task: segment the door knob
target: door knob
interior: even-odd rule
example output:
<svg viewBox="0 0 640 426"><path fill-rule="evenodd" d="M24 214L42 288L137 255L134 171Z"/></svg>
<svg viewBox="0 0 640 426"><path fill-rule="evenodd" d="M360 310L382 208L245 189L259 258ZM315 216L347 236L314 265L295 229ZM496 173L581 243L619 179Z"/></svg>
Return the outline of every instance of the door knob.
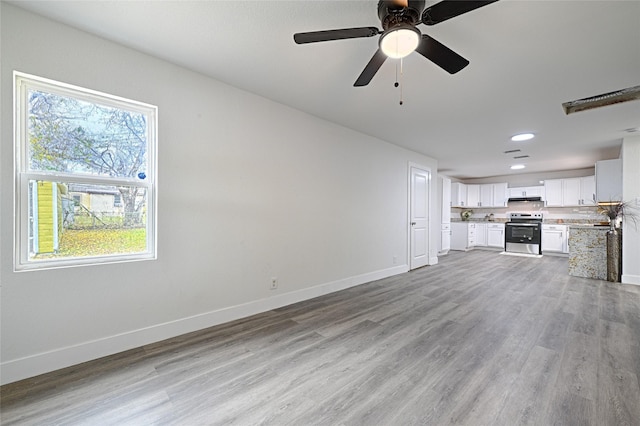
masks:
<svg viewBox="0 0 640 426"><path fill-rule="evenodd" d="M414 226L416 225L416 222L411 222L411 225Z"/></svg>

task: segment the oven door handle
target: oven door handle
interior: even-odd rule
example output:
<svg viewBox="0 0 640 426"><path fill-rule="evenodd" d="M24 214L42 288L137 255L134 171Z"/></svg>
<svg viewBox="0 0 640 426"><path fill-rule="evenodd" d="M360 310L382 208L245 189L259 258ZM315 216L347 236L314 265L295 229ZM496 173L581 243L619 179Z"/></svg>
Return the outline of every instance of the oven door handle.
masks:
<svg viewBox="0 0 640 426"><path fill-rule="evenodd" d="M536 227L540 226L540 224L528 223L507 223L504 225L509 226L517 226L532 227Z"/></svg>

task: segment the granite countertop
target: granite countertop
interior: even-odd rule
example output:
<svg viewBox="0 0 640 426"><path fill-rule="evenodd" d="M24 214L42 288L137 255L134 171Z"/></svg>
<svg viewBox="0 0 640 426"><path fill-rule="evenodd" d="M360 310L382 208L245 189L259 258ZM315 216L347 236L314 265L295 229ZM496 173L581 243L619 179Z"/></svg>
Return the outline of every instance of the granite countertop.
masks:
<svg viewBox="0 0 640 426"><path fill-rule="evenodd" d="M545 219L542 223L546 225L563 225L575 227L584 227L605 228L609 228L609 224L601 224L600 222L573 220L561 220L551 219L547 220ZM472 218L468 220L464 221L460 219L456 218L451 218L450 222L477 223L503 223L509 222L509 219L501 218L497 218L493 220L488 220L477 218Z"/></svg>
<svg viewBox="0 0 640 426"><path fill-rule="evenodd" d="M588 226L575 224L570 226L569 241L569 275L604 280L607 276L607 254L606 233L610 226Z"/></svg>
<svg viewBox="0 0 640 426"><path fill-rule="evenodd" d="M474 218L464 221L460 219L453 219L453 218L449 221L453 222L472 223L500 223L505 224L508 220L503 218L499 218L492 220L476 219Z"/></svg>
<svg viewBox="0 0 640 426"><path fill-rule="evenodd" d="M609 228L609 224L597 219L543 219L543 224L548 225L564 225L572 227L599 228ZM451 217L450 222L475 223L501 223L503 224L510 221L509 218L497 217L492 220L488 220L484 218L472 217L468 220L463 220L457 217Z"/></svg>
<svg viewBox="0 0 640 426"><path fill-rule="evenodd" d="M581 219L545 219L542 224L555 224L573 226L599 226L603 223L599 220ZM601 226L609 226L608 222Z"/></svg>

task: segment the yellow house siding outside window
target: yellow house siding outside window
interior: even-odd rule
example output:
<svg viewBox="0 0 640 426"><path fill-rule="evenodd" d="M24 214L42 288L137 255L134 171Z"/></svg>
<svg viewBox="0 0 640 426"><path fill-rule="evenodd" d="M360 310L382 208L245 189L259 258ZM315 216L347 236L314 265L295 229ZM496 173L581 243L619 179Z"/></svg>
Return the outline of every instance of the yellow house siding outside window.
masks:
<svg viewBox="0 0 640 426"><path fill-rule="evenodd" d="M57 250L57 243L58 239L57 233L58 223L57 204L58 195L57 186L50 182L39 181L37 184L37 193L38 201L37 205L38 213L38 245L37 249L38 253L51 253Z"/></svg>

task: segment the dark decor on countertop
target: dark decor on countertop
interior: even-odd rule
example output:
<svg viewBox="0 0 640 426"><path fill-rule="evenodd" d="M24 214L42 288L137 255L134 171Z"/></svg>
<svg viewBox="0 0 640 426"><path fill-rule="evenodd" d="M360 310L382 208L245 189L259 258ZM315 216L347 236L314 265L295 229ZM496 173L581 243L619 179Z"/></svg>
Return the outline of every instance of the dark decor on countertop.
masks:
<svg viewBox="0 0 640 426"><path fill-rule="evenodd" d="M622 271L622 229L618 227L623 219L637 226L637 212L629 202L615 201L611 201L598 204L598 212L608 217L610 228L606 235L607 247L607 280L611 282L620 282Z"/></svg>
<svg viewBox="0 0 640 426"><path fill-rule="evenodd" d="M612 282L621 282L622 262L622 258L621 254L622 248L622 231L612 227L607 233L606 237L607 251L607 281Z"/></svg>

